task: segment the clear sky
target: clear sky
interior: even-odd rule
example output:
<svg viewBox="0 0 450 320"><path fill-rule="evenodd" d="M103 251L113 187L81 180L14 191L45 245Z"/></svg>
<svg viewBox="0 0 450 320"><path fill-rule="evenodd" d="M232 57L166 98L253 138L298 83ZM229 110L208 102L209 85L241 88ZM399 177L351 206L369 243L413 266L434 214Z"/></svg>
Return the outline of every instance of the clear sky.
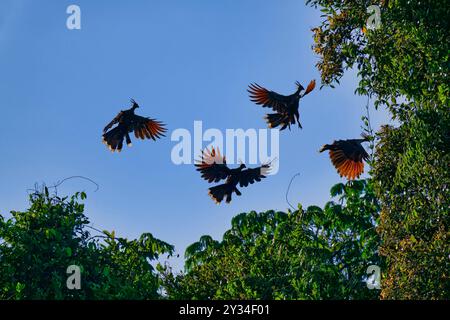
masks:
<svg viewBox="0 0 450 320"><path fill-rule="evenodd" d="M320 79L315 63L319 60L311 49L313 42L311 28L320 24L320 11L306 6L299 0L190 0L70 0L1 0L0 5L0 100L2 115L0 150L0 213L7 216L10 210L21 210L27 207L27 189L38 183L52 184L66 177L80 175L94 179L100 186L100 190L82 180L70 180L58 189L61 194L84 190L88 193L86 212L94 227L116 231L117 235L133 238L146 231L174 245L182 257L187 246L206 233L220 239L235 214L249 211L286 210L285 192L291 178L296 172L302 174L293 183L289 198L292 203L323 205L329 198L329 188L342 180L332 166L327 155L317 153L320 146L335 139L358 138L366 99L353 95L358 80L353 72L347 75L336 89L317 89L301 101L300 116L304 129L280 132L279 173L243 190L243 197L234 197L232 204L216 206L207 194L208 184L191 165L175 166L171 160L171 151L176 143L170 140L170 133L178 127L193 131L194 120L202 120L204 129L266 128L262 118L267 110L250 103L246 89L249 82L256 82L280 93L294 93L296 79L305 85L312 79ZM122 109L128 108L131 96L141 105L138 114L158 118L168 123L169 135L160 141L134 141L132 149L125 147L121 154L112 154L101 142L102 128ZM68 30L66 9L71 3L81 7L81 30ZM389 121L386 111L373 111L372 120L375 127ZM181 266L181 258L170 260L177 269Z"/></svg>

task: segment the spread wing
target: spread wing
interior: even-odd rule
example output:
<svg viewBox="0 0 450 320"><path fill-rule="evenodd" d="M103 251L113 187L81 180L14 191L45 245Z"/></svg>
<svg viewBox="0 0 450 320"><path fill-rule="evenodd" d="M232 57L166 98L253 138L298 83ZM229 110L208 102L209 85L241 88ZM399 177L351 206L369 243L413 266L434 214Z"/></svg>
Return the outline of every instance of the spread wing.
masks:
<svg viewBox="0 0 450 320"><path fill-rule="evenodd" d="M262 106L271 108L275 111L279 113L283 113L287 111L287 105L289 102L289 97L282 95L272 91L270 91L262 87L255 83L250 85L248 90L247 90L250 94L250 99L257 104Z"/></svg>
<svg viewBox="0 0 450 320"><path fill-rule="evenodd" d="M103 130L104 133L109 130L112 126L119 122L123 115L123 111L119 112L113 120L109 123L108 124Z"/></svg>
<svg viewBox="0 0 450 320"><path fill-rule="evenodd" d="M202 158L195 164L197 171L201 172L201 177L210 182L219 182L219 181L227 178L230 174L230 170L227 166L225 157L221 156L219 149L216 150L212 147L211 151L207 149L202 151Z"/></svg>
<svg viewBox="0 0 450 320"><path fill-rule="evenodd" d="M241 172L240 175L239 179L239 183L241 187L246 187L250 184L252 184L256 181L260 183L261 179L266 178L266 175L269 173L270 169L270 165L266 164L256 168L251 169L247 169Z"/></svg>
<svg viewBox="0 0 450 320"><path fill-rule="evenodd" d="M161 136L165 136L164 134L167 130L162 122L158 121L154 119L143 117L137 115L133 115L131 121L130 127L134 132L136 138L145 139L151 139L156 140L156 138L160 138Z"/></svg>
<svg viewBox="0 0 450 320"><path fill-rule="evenodd" d="M332 148L330 150L330 157L333 164L341 176L344 176L351 180L359 177L363 173L364 169L364 165L363 160L368 160L369 156L365 150L360 143L355 142L351 140L342 140L334 143Z"/></svg>

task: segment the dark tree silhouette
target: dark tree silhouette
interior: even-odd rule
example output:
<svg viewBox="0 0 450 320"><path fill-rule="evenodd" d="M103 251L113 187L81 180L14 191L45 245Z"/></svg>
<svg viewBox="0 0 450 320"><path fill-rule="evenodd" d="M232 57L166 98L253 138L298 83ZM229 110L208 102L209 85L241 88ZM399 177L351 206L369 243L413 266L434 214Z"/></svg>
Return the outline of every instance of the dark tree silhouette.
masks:
<svg viewBox="0 0 450 320"><path fill-rule="evenodd" d="M265 118L270 128L274 128L281 126L280 130L284 130L297 122L299 127L302 128L299 118L299 100L303 97L311 92L315 87L315 80L312 80L309 84L305 92L302 94L304 87L298 82L296 82L297 90L294 94L287 96L282 95L264 88L255 83L250 85L248 91L250 94L251 101L255 102L255 103L264 107L272 108L277 113L271 114L267 114Z"/></svg>
<svg viewBox="0 0 450 320"><path fill-rule="evenodd" d="M270 164L265 164L257 168L247 169L245 164L241 164L238 168L231 169L227 166L225 156L221 157L220 150L212 148L211 151L207 149L202 152L202 158L194 165L197 167L197 171L201 172L201 176L210 183L227 179L225 183L214 187L209 188L209 194L214 201L218 204L221 203L224 198L226 198L226 203L230 203L232 199L232 193L235 192L239 197L241 193L237 188L238 183L242 187L246 187L256 181L258 182L268 174L270 170Z"/></svg>
<svg viewBox="0 0 450 320"><path fill-rule="evenodd" d="M139 116L135 114L135 109L139 108L139 105L131 98L132 107L129 109L124 111L120 111L118 115L104 128L103 141L113 153L115 151L121 152L123 145L123 140L126 139L127 146L131 146L131 141L129 133L134 131L135 137L142 139L151 139L156 140L156 138L161 138L167 130L162 122L150 118ZM111 130L110 130L115 124L119 124Z"/></svg>

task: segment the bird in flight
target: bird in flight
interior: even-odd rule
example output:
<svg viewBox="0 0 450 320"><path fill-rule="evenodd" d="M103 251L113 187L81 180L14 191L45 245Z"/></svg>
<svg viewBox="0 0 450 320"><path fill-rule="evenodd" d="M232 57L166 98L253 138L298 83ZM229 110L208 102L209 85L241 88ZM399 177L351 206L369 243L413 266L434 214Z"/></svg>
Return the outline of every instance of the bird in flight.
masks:
<svg viewBox="0 0 450 320"><path fill-rule="evenodd" d="M208 194L218 205L225 199L226 203L231 203L233 191L237 196L241 196L241 192L237 189L238 183L240 187L246 187L250 184L261 181L270 171L270 164L265 164L256 168L246 168L246 164L242 164L237 168L231 169L227 166L225 156L222 157L219 149L212 148L211 150L203 150L201 160L198 160L195 165L197 169L201 174L201 177L208 181L209 183L218 182L222 180L226 180L225 183L209 188Z"/></svg>
<svg viewBox="0 0 450 320"><path fill-rule="evenodd" d="M316 84L314 79L312 80L307 87L303 94L304 87L297 81L297 90L293 95L285 96L269 90L255 83L249 85L248 92L249 92L251 101L264 107L272 108L275 113L267 114L265 118L270 128L274 128L281 126L281 131L289 127L289 128L297 122L299 127L302 128L299 118L299 100L314 90Z"/></svg>
<svg viewBox="0 0 450 320"><path fill-rule="evenodd" d="M330 144L325 144L318 152L322 152L329 150L330 159L337 170L341 177L343 176L350 180L357 178L364 172L364 164L363 160L367 161L370 157L363 147L361 143L369 141L369 137L363 134L362 139L337 140Z"/></svg>
<svg viewBox="0 0 450 320"><path fill-rule="evenodd" d="M131 98L132 107L129 109L124 111L120 111L117 115L103 130L103 141L113 153L115 151L121 152L123 145L123 140L126 139L127 146L131 146L131 140L129 134L134 131L135 137L145 140L146 138L155 140L165 135L164 134L167 130L162 122L150 118L139 116L135 114L135 109L139 108L139 105ZM116 124L118 125L112 129L111 129Z"/></svg>

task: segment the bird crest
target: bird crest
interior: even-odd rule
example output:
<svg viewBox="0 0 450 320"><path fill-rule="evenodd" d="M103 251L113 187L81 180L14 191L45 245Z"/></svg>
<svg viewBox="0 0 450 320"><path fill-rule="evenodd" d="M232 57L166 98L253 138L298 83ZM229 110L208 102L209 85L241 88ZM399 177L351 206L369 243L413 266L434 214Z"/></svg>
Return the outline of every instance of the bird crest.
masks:
<svg viewBox="0 0 450 320"><path fill-rule="evenodd" d="M139 106L137 102L132 98L131 97L130 101L132 104L132 108L133 108L136 109L134 108L139 108Z"/></svg>
<svg viewBox="0 0 450 320"><path fill-rule="evenodd" d="M304 90L304 87L299 83L301 82L297 81L295 83L299 90L300 91Z"/></svg>

